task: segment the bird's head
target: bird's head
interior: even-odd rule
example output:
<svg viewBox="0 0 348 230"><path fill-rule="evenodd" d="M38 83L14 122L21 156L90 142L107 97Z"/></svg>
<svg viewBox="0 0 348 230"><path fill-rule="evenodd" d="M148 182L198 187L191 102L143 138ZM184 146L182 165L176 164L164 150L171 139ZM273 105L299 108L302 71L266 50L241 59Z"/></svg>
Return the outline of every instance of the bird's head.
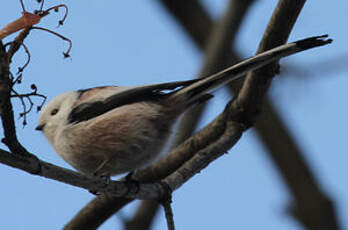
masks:
<svg viewBox="0 0 348 230"><path fill-rule="evenodd" d="M71 113L72 108L78 97L78 93L74 91L69 91L58 96L53 99L46 105L42 111L40 116L38 126L37 124L36 130L42 131L51 143L54 144L54 139L58 131L63 128L68 122L68 118L70 111Z"/></svg>

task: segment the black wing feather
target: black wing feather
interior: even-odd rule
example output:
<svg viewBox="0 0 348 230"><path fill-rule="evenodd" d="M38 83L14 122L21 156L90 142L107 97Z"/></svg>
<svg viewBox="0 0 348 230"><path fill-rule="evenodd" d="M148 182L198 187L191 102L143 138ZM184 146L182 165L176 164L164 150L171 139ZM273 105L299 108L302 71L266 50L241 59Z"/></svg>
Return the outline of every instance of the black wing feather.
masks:
<svg viewBox="0 0 348 230"><path fill-rule="evenodd" d="M187 81L181 81L173 82L151 85L135 87L121 92L111 96L107 98L103 101L89 102L83 103L77 106L73 109L69 115L68 119L69 123L76 123L88 120L103 114L115 108L125 105L137 102L148 101L157 101L164 98L173 93L179 90L183 87L187 86L197 81L198 80L189 80ZM81 94L89 90L80 90ZM169 92L162 92L166 90L172 90Z"/></svg>

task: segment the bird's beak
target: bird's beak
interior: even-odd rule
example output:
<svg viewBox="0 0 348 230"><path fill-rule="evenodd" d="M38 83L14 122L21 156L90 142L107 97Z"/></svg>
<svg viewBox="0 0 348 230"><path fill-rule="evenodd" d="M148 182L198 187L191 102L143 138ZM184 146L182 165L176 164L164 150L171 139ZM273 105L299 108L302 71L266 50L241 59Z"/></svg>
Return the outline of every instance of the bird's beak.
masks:
<svg viewBox="0 0 348 230"><path fill-rule="evenodd" d="M35 129L35 130L40 131L42 131L45 125L46 124L39 124Z"/></svg>

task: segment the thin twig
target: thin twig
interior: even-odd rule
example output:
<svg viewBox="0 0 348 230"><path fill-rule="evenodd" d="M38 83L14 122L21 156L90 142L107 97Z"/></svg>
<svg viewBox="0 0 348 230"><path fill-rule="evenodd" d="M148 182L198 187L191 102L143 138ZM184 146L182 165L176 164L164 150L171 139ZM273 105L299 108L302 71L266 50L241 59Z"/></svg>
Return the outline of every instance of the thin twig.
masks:
<svg viewBox="0 0 348 230"><path fill-rule="evenodd" d="M69 44L68 50L65 52L63 52L64 58L66 58L70 57L69 53L70 53L72 46L72 41L68 38L67 38L60 34L51 30L41 27L31 27L31 29L34 29L46 31L46 32L51 33L55 35L63 40L68 42Z"/></svg>
<svg viewBox="0 0 348 230"><path fill-rule="evenodd" d="M171 200L166 200L162 202L162 205L164 209L166 221L167 222L167 226L168 230L175 230L175 227L173 213L171 204Z"/></svg>
<svg viewBox="0 0 348 230"><path fill-rule="evenodd" d="M1 35L1 39L7 36L20 30L22 31L15 39L12 44L9 50L9 60L11 60L15 52L17 52L21 44L23 44L24 40L28 35L31 30L35 24L39 23L41 19L49 14L53 10L58 12L59 8L64 8L65 12L62 19L59 19L58 26L62 25L67 17L68 13L68 7L64 4L57 5L49 8L45 10L42 10L44 1L41 2L40 10L35 10L33 14L25 11L23 1L21 0L21 4L23 9L23 13L22 17L8 24L0 31ZM40 29L53 34L59 37L64 40L69 42L70 45L68 51L64 53L64 57L69 57L69 53L72 45L71 40L53 31L40 27L36 27L36 29Z"/></svg>
<svg viewBox="0 0 348 230"><path fill-rule="evenodd" d="M18 71L17 74L19 74L27 67L30 62L31 58L30 52L26 45L22 42L22 44L20 45L22 45L24 49L26 54L27 54L27 59L25 63L22 67L18 67Z"/></svg>
<svg viewBox="0 0 348 230"><path fill-rule="evenodd" d="M22 44L24 44L24 39L28 36L30 32L30 28L27 28L25 29L19 33L19 35L9 44L11 44L8 52L9 61L11 62L14 55L19 49Z"/></svg>
<svg viewBox="0 0 348 230"><path fill-rule="evenodd" d="M22 97L20 97L18 93L14 90L12 88L12 92L15 94L10 96L19 97L20 99L20 101L22 105L23 110L24 111L20 113L20 117L23 117L23 121L22 123L24 127L27 123L26 116L28 112L29 113L26 108L26 104ZM31 108L30 109L31 111Z"/></svg>
<svg viewBox="0 0 348 230"><path fill-rule="evenodd" d="M24 0L20 0L20 2L23 12L27 11L25 9L25 7L23 1Z"/></svg>
<svg viewBox="0 0 348 230"><path fill-rule="evenodd" d="M38 0L39 3L41 3L40 7L40 11L42 11L44 4L44 0Z"/></svg>
<svg viewBox="0 0 348 230"><path fill-rule="evenodd" d="M48 12L52 10L56 11L57 13L59 8L64 8L65 10L65 12L63 17L60 21L59 19L58 26L64 25L63 24L67 17L68 13L68 8L65 4L62 4L49 8L43 12Z"/></svg>
<svg viewBox="0 0 348 230"><path fill-rule="evenodd" d="M39 97L43 99L40 105L38 106L37 107L37 111L40 111L47 98L45 95L37 93L37 89L35 85L34 84L30 87L32 88L33 92L22 94L17 93L12 87L11 91L15 94L10 95L11 98L19 98L23 108L23 112L20 113L20 117L24 118L23 119L23 125L24 127L27 123L27 114L29 114L32 110L34 106L34 102L32 101L31 97ZM24 102L25 98L29 103L29 109L27 109L25 101Z"/></svg>

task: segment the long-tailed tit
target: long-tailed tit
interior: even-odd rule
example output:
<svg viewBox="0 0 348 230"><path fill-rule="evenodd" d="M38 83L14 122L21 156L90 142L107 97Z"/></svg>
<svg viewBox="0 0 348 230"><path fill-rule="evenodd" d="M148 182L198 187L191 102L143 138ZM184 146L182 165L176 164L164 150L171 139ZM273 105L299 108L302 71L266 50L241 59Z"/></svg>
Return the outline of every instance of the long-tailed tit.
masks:
<svg viewBox="0 0 348 230"><path fill-rule="evenodd" d="M209 91L242 76L249 71L256 69L281 58L295 53L331 42L331 40L321 39L326 36L319 36L280 46L248 59L208 77L202 79L133 87L120 87L112 86L98 87L82 90L67 92L55 97L43 110L36 130L42 130L52 146L59 155L76 169L86 174L103 175L113 175L132 171L149 163L159 154L169 135L171 127L178 117L190 106L210 98Z"/></svg>

